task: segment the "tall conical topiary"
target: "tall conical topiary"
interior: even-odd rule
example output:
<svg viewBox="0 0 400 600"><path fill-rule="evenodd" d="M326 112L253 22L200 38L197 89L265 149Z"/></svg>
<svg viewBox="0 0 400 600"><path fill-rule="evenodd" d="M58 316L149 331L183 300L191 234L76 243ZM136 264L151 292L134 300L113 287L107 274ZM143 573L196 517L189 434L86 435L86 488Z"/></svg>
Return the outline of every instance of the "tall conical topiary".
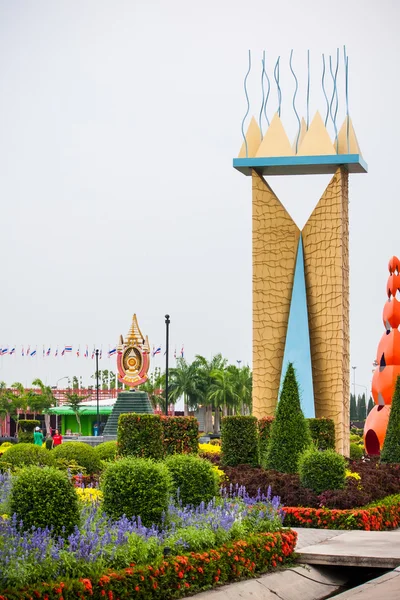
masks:
<svg viewBox="0 0 400 600"><path fill-rule="evenodd" d="M398 377L396 383L395 391L392 400L391 408L388 426L384 443L381 453L381 461L387 463L400 463L400 377Z"/></svg>
<svg viewBox="0 0 400 600"><path fill-rule="evenodd" d="M297 471L299 457L304 450L311 445L311 437L308 425L301 409L299 392L293 364L289 363L285 376L281 393L280 400L277 407L275 419L272 424L267 456L267 464L268 468L287 473L293 473Z"/></svg>

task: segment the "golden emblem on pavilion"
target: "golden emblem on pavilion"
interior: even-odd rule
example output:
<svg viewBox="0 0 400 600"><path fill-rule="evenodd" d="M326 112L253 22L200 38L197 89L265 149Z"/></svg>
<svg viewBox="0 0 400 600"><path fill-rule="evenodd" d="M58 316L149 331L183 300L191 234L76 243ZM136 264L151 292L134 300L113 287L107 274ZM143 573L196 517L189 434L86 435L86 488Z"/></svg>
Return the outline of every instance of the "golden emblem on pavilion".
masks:
<svg viewBox="0 0 400 600"><path fill-rule="evenodd" d="M117 349L117 359L118 377L119 381L130 387L135 387L145 382L148 378L147 374L150 364L150 348L147 335L145 339L140 330L137 320L136 314L134 313L131 326L125 340L121 334L120 339L120 343Z"/></svg>

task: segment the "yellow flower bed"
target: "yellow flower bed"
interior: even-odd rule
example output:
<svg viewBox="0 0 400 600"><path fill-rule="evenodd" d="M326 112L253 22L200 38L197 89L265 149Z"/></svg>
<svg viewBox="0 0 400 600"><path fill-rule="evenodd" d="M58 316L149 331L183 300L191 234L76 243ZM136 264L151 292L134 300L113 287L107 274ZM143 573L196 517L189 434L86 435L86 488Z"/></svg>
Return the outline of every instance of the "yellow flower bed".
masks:
<svg viewBox="0 0 400 600"><path fill-rule="evenodd" d="M200 445L199 443L199 448L200 452L202 452L210 454L220 454L221 452L221 448L220 446L208 443L201 443Z"/></svg>
<svg viewBox="0 0 400 600"><path fill-rule="evenodd" d="M346 478L350 478L350 477L355 479L355 480L359 481L361 480L361 476L357 472L353 472L349 470L346 469Z"/></svg>
<svg viewBox="0 0 400 600"><path fill-rule="evenodd" d="M103 495L101 491L95 488L76 488L76 490L78 497L82 502L87 503L98 501L100 501L103 499Z"/></svg>
<svg viewBox="0 0 400 600"><path fill-rule="evenodd" d="M222 469L220 469L217 465L213 465L212 469L218 476L220 485L225 482L227 481L227 477Z"/></svg>

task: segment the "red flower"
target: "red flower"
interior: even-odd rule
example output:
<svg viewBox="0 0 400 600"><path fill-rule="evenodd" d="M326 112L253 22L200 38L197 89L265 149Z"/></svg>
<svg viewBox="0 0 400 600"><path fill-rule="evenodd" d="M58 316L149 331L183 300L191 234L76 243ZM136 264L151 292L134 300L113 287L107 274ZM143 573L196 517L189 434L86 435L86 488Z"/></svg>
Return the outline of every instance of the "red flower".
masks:
<svg viewBox="0 0 400 600"><path fill-rule="evenodd" d="M181 571L178 573L178 577L181 579L184 577L184 573Z"/></svg>
<svg viewBox="0 0 400 600"><path fill-rule="evenodd" d="M140 591L140 587L138 586L136 586L135 589L136 592L139 592Z"/></svg>

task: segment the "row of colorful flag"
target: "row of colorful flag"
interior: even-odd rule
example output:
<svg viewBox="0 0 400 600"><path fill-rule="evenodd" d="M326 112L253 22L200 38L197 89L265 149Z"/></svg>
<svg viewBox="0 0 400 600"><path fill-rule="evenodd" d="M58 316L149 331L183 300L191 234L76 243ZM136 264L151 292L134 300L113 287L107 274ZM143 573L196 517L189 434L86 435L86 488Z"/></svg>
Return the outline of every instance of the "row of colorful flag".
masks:
<svg viewBox="0 0 400 600"><path fill-rule="evenodd" d="M46 349L43 345L42 354L43 358L53 356L55 357L62 356L73 353L73 345L66 345L59 351L58 345L53 352L51 346ZM37 346L33 348L30 345L21 347L21 357L33 357L40 356L40 351L38 351ZM16 346L11 346L5 345L4 347L0 347L0 356L13 355L17 354L16 350ZM90 354L89 351L89 347L87 344L82 356L85 358L89 358L94 359L96 354L96 350L94 346ZM162 350L161 346L154 346L151 353L152 357L161 354ZM113 347L108 350L107 354L108 358L111 358L117 354L117 348ZM81 355L81 350L79 345L76 351L76 355L79 359ZM179 357L184 358L184 347L182 346ZM103 353L102 346L99 350L99 359L102 359ZM175 348L174 355L174 359L178 358L177 350ZM164 355L167 354L165 350Z"/></svg>

